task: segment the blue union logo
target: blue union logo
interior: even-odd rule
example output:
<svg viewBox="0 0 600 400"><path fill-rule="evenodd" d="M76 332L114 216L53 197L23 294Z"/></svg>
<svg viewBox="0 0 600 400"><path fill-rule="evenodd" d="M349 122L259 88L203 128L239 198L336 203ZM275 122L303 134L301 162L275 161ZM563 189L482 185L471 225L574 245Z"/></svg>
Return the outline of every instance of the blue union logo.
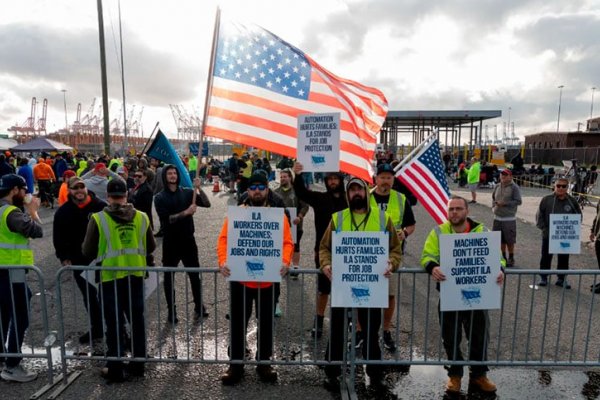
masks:
<svg viewBox="0 0 600 400"><path fill-rule="evenodd" d="M369 301L370 297L370 291L368 287L364 286L352 286L351 289L352 297L355 302L359 304L363 304Z"/></svg>
<svg viewBox="0 0 600 400"><path fill-rule="evenodd" d="M469 306L473 305L474 304L479 304L481 301L481 290L480 288L472 287L473 288L461 289L462 299L465 304Z"/></svg>
<svg viewBox="0 0 600 400"><path fill-rule="evenodd" d="M563 248L570 248L571 246L572 245L568 242L558 242L560 243L560 247Z"/></svg>
<svg viewBox="0 0 600 400"><path fill-rule="evenodd" d="M313 165L321 165L325 164L325 160L326 162L325 156L321 155L311 155L311 160Z"/></svg>
<svg viewBox="0 0 600 400"><path fill-rule="evenodd" d="M261 260L246 260L246 267L248 275L252 276L253 277L258 277L263 276L265 269L264 262Z"/></svg>

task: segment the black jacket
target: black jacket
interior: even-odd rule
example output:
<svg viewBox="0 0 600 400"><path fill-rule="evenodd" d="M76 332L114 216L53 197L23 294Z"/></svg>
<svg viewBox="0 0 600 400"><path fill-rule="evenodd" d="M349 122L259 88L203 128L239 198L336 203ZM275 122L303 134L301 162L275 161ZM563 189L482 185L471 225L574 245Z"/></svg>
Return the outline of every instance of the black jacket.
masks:
<svg viewBox="0 0 600 400"><path fill-rule="evenodd" d="M173 165L166 165L162 171L162 179L164 187L154 198L155 208L159 217L164 234L164 241L167 242L181 238L187 238L195 232L193 219L191 215L172 221L170 216L177 214L185 210L192 204L193 190L189 188L183 188L179 186L180 182L179 172ZM166 180L166 173L172 169L176 169L178 176L177 182L178 188L174 191L169 190ZM196 196L196 205L202 207L210 207L210 201L204 192L200 190L200 194Z"/></svg>
<svg viewBox="0 0 600 400"><path fill-rule="evenodd" d="M97 198L92 192L88 192L92 200L84 208L80 208L70 199L61 206L56 212L54 216L53 227L53 242L57 258L62 262L69 259L73 265L88 265L94 259L86 257L82 254L81 248L86 232L87 227L91 214L101 211L108 205L105 202Z"/></svg>
<svg viewBox="0 0 600 400"><path fill-rule="evenodd" d="M154 196L153 191L148 182L146 181L138 188L130 193L129 199L128 201L133 204L134 208L147 214L149 218L151 227L153 227L152 209L152 205Z"/></svg>

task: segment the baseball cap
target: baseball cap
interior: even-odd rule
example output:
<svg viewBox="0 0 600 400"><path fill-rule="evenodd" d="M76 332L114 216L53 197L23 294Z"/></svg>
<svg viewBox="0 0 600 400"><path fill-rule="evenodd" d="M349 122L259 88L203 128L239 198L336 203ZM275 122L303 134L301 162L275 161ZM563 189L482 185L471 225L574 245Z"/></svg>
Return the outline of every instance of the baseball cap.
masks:
<svg viewBox="0 0 600 400"><path fill-rule="evenodd" d="M68 188L72 189L73 187L74 186L79 183L83 183L85 186L85 183L82 178L75 176L68 178Z"/></svg>
<svg viewBox="0 0 600 400"><path fill-rule="evenodd" d="M268 185L268 180L265 174L259 173L254 173L249 179L248 183L251 184L261 184Z"/></svg>
<svg viewBox="0 0 600 400"><path fill-rule="evenodd" d="M126 184L123 180L119 178L120 179L113 179L107 183L107 195L109 196L118 197L122 197L127 195L127 188Z"/></svg>
<svg viewBox="0 0 600 400"><path fill-rule="evenodd" d="M508 169L503 169L505 170L502 170L501 174L504 175L512 176L512 172Z"/></svg>
<svg viewBox="0 0 600 400"><path fill-rule="evenodd" d="M66 170L63 174L63 178L67 183L68 181L68 179L74 176L76 176L76 173L72 170Z"/></svg>
<svg viewBox="0 0 600 400"><path fill-rule="evenodd" d="M14 174L6 174L0 178L0 190L10 190L16 187L23 188L27 188L26 182L24 178L18 175Z"/></svg>
<svg viewBox="0 0 600 400"><path fill-rule="evenodd" d="M367 189L367 185L365 181L359 178L356 178L356 177L349 180L347 185L347 189L350 188L351 185L355 184L360 186L363 188Z"/></svg>
<svg viewBox="0 0 600 400"><path fill-rule="evenodd" d="M97 163L94 168L95 171L99 171L101 169L106 168L106 165L105 164L100 162L101 163Z"/></svg>
<svg viewBox="0 0 600 400"><path fill-rule="evenodd" d="M386 172L394 174L394 170L390 164L386 163L382 164L380 164L377 168L377 175L381 174Z"/></svg>

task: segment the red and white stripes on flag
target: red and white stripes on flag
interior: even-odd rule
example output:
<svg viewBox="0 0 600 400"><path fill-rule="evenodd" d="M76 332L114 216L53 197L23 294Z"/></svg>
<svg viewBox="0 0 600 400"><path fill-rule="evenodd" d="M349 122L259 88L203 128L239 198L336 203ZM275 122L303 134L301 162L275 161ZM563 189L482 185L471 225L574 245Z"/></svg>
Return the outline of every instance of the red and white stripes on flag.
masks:
<svg viewBox="0 0 600 400"><path fill-rule="evenodd" d="M387 114L387 100L380 91L336 76L323 68L308 56L261 27L222 23L220 29L205 134L289 156L295 157L297 145L297 116L301 114L340 112L340 170L368 181L372 181L373 171L372 162L379 132Z"/></svg>
<svg viewBox="0 0 600 400"><path fill-rule="evenodd" d="M437 223L441 224L447 220L447 209L450 193L440 153L439 143L437 139L429 142L412 158L396 172L396 176L420 201L423 206Z"/></svg>

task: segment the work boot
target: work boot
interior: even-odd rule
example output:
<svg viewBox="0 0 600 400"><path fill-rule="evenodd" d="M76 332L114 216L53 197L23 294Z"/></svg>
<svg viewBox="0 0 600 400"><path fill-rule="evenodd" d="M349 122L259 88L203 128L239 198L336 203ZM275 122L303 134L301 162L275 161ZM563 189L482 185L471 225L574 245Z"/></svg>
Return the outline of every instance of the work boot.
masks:
<svg viewBox="0 0 600 400"><path fill-rule="evenodd" d="M383 334L383 343L385 348L391 352L394 352L396 349L395 341L393 339L390 331L384 331Z"/></svg>
<svg viewBox="0 0 600 400"><path fill-rule="evenodd" d="M475 378L471 378L469 382L469 389L477 389L480 391L489 393L496 392L497 388L495 384L486 376L480 376Z"/></svg>
<svg viewBox="0 0 600 400"><path fill-rule="evenodd" d="M558 279L555 284L556 286L563 287L566 289L571 289L571 285L565 280L567 279Z"/></svg>
<svg viewBox="0 0 600 400"><path fill-rule="evenodd" d="M462 378L463 377L454 375L455 376L449 376L449 378L446 385L446 391L450 393L460 393L461 389L461 382Z"/></svg>
<svg viewBox="0 0 600 400"><path fill-rule="evenodd" d="M510 256L509 257L507 263L507 267L512 268L514 267L515 263L514 257Z"/></svg>
<svg viewBox="0 0 600 400"><path fill-rule="evenodd" d="M204 305L199 306L201 307L196 306L194 309L194 318L197 320L204 319L202 318L207 318L209 315Z"/></svg>
<svg viewBox="0 0 600 400"><path fill-rule="evenodd" d="M221 377L221 381L223 385L230 386L234 385L241 380L243 376L244 370L242 365L231 365L225 373Z"/></svg>
<svg viewBox="0 0 600 400"><path fill-rule="evenodd" d="M271 365L259 365L255 368L260 378L263 382L274 382L277 380L278 376L277 372L273 369Z"/></svg>

